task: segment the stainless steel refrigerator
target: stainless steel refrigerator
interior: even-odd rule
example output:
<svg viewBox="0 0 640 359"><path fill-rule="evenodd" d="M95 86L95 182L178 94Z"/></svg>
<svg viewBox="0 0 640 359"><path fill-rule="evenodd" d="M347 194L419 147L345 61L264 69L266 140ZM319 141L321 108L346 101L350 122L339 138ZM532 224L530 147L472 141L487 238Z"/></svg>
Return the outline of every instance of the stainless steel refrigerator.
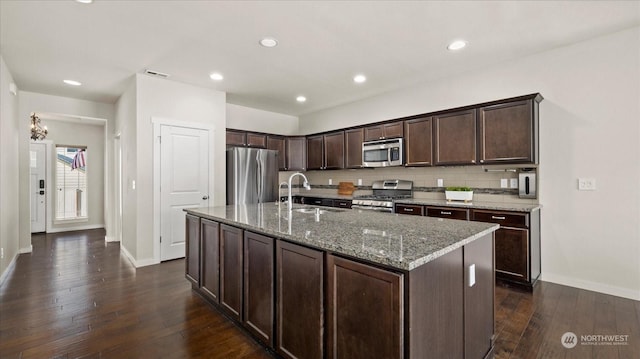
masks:
<svg viewBox="0 0 640 359"><path fill-rule="evenodd" d="M241 204L275 202L278 198L278 151L252 148L235 147L227 150L226 155L226 189L227 204Z"/></svg>

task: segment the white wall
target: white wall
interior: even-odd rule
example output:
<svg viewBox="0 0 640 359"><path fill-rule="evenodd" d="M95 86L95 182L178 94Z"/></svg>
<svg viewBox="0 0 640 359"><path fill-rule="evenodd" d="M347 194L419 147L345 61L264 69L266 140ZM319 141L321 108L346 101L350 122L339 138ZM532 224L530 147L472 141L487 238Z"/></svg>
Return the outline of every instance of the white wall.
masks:
<svg viewBox="0 0 640 359"><path fill-rule="evenodd" d="M298 134L298 117L272 112L226 103L226 127L228 128L284 135L294 135Z"/></svg>
<svg viewBox="0 0 640 359"><path fill-rule="evenodd" d="M136 149L137 137L136 125L137 121L136 114L136 79L133 75L129 81L129 85L123 94L119 98L115 106L115 124L114 135L120 135L120 142L122 154L122 196L122 227L121 246L128 254L134 258L137 256L137 241L136 237L137 229L137 198L131 184L132 180L136 179L137 170ZM115 197L117 194L114 189L114 212L119 203L120 199Z"/></svg>
<svg viewBox="0 0 640 359"><path fill-rule="evenodd" d="M18 189L19 185L18 166L18 139L20 135L17 115L18 107L18 97L9 92L9 85L13 83L13 78L2 57L0 55L0 247L4 249L4 255L0 260L0 279L19 252L19 228L18 224L19 218L17 209L19 205Z"/></svg>
<svg viewBox="0 0 640 359"><path fill-rule="evenodd" d="M105 228L105 127L101 125L92 125L56 120L47 120L41 119L43 125L47 126L49 133L46 139L52 141L52 145L49 149L50 165L48 169L51 187L48 199L48 225L47 232L54 232L93 228ZM57 159L55 145L78 146L87 146L87 164L87 222L58 223L53 219L55 211L56 200L56 163Z"/></svg>
<svg viewBox="0 0 640 359"><path fill-rule="evenodd" d="M154 221L151 205L154 199L153 194L153 126L151 120L155 117L177 121L206 124L214 127L214 142L212 146L212 154L214 158L214 178L210 180L214 190L210 193L211 205L225 205L225 199L225 140L225 123L226 93L214 90L180 83L139 74L136 78L136 104L137 132L136 141L137 175L135 179L138 184L135 189L138 204L136 218L137 226L136 235L137 247L135 257L136 262L148 264L153 263L154 253L153 225Z"/></svg>
<svg viewBox="0 0 640 359"><path fill-rule="evenodd" d="M306 134L483 102L538 92L545 97L540 106L540 202L542 206L542 279L558 283L640 300L640 225L640 140L640 27L546 52L483 70L471 72L370 98L354 103L300 117L300 132ZM597 179L597 191L577 191L577 177L589 177Z"/></svg>
<svg viewBox="0 0 640 359"><path fill-rule="evenodd" d="M105 131L107 136L113 132L114 105L51 95L19 91L19 123L20 129L19 144L19 174L20 178L19 199L20 204L19 217L20 248L29 248L31 244L30 225L29 178L29 118L31 112L41 113L60 114L106 119ZM111 177L107 176L105 183L106 208L105 221L106 236L111 237L113 217L109 212L113 207L111 202L113 186ZM106 140L106 167L111 168L112 164L111 154L113 139Z"/></svg>

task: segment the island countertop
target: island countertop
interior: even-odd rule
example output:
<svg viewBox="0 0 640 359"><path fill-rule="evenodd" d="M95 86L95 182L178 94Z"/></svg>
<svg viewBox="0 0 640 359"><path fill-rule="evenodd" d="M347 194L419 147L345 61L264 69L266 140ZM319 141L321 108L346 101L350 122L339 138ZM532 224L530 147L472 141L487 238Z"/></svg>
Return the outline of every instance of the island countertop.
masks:
<svg viewBox="0 0 640 359"><path fill-rule="evenodd" d="M281 209L275 203L267 203L184 209L189 214L259 233L354 258L360 259L405 271L410 271L441 256L465 245L498 229L500 225L485 223L427 217L408 216L368 211L322 207L323 213L318 215L314 213L301 213L295 209L314 209L314 206L295 205L293 211L289 212L284 204ZM293 220L288 219L290 212Z"/></svg>

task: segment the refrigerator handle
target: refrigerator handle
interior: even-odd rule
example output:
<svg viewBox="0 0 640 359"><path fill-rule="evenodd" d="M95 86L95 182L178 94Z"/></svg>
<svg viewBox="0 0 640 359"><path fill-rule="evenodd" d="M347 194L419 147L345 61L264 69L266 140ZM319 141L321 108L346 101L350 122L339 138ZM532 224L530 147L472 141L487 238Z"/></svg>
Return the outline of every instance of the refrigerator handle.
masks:
<svg viewBox="0 0 640 359"><path fill-rule="evenodd" d="M259 150L256 157L257 169L256 174L257 196L257 203L261 203L262 201L262 170L262 164L260 155L260 151Z"/></svg>

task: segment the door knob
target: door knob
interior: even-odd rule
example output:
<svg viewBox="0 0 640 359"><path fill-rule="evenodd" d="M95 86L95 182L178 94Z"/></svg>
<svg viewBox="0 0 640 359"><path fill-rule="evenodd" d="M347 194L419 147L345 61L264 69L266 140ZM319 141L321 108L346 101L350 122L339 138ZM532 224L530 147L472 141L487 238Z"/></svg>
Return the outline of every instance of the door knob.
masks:
<svg viewBox="0 0 640 359"><path fill-rule="evenodd" d="M208 195L206 195L202 197L202 200L208 200L209 196L208 198Z"/></svg>

